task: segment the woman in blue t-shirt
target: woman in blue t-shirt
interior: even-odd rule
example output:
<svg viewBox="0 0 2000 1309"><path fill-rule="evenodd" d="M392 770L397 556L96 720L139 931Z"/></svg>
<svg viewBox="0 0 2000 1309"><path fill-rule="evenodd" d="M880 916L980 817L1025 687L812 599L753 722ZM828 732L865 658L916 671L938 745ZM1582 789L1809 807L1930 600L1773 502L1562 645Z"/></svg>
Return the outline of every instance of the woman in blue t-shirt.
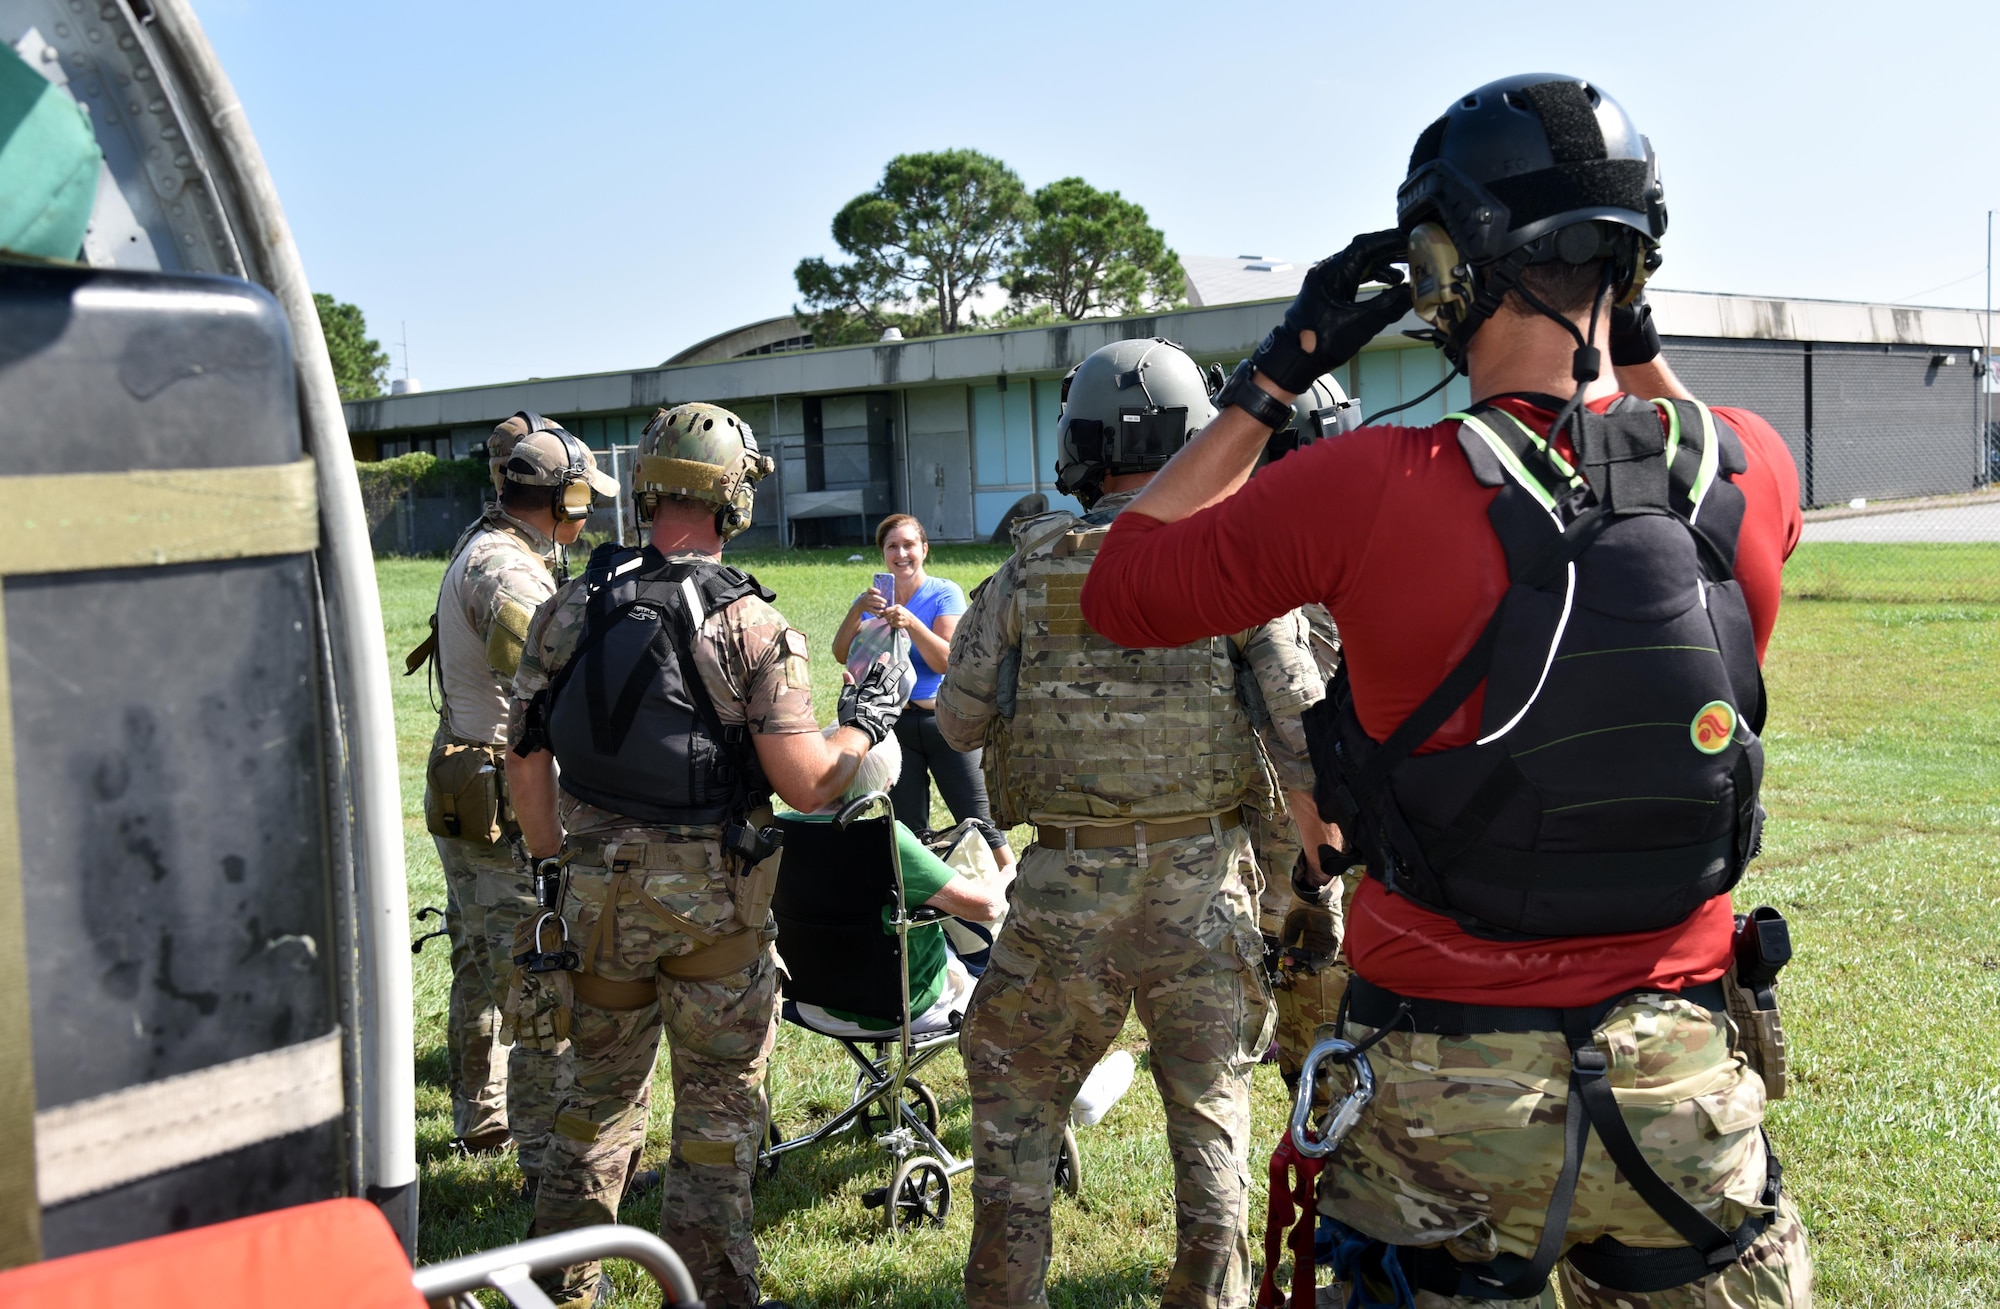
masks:
<svg viewBox="0 0 2000 1309"><path fill-rule="evenodd" d="M894 514L880 521L875 537L886 569L896 578L895 603L890 605L872 587L859 595L833 638L833 655L844 664L861 621L876 616L909 635L916 682L910 701L895 726L903 757L901 777L891 794L897 818L915 832L930 830L930 781L935 778L939 792L956 822L975 817L991 826L991 812L981 769L981 752L957 753L943 739L935 721L935 702L940 682L948 664L951 638L967 606L965 594L955 582L927 575L928 539L921 522L909 514ZM1001 838L993 850L1004 867L1012 862L1011 852Z"/></svg>

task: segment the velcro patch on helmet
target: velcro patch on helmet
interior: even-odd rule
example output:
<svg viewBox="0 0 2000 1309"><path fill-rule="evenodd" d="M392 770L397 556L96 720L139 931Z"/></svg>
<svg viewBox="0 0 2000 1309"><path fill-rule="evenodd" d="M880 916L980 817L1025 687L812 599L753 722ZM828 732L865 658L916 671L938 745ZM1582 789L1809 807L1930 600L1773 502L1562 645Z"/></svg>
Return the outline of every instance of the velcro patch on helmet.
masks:
<svg viewBox="0 0 2000 1309"><path fill-rule="evenodd" d="M643 456L638 460L637 481L641 489L693 496L708 500L717 500L723 495L720 486L728 471L720 466L697 461L659 456Z"/></svg>
<svg viewBox="0 0 2000 1309"><path fill-rule="evenodd" d="M1549 215L1590 208L1614 208L1630 210L1642 215L1647 211L1648 166L1643 160L1601 159L1567 164L1493 181L1487 189L1509 209L1518 225Z"/></svg>
<svg viewBox="0 0 2000 1309"><path fill-rule="evenodd" d="M1558 165L1604 160L1607 155L1606 142L1588 91L1581 83L1567 80L1540 83L1522 88L1516 93L1528 100L1541 120L1553 160Z"/></svg>

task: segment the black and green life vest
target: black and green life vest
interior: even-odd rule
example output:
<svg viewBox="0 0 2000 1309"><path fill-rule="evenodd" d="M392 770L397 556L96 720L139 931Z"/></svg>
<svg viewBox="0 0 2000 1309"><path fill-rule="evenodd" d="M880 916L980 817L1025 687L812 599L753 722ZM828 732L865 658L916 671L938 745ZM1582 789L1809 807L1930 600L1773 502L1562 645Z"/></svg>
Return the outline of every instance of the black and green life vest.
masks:
<svg viewBox="0 0 2000 1309"><path fill-rule="evenodd" d="M1509 587L1474 646L1437 688L1384 742L1363 731L1344 677L1308 720L1320 806L1386 887L1483 935L1508 938L1639 933L1672 926L1736 883L1759 846L1764 692L1750 617L1733 567L1746 501L1729 476L1747 467L1740 438L1699 402L1622 399L1606 414L1582 413L1574 467L1524 422L1489 404L1460 415L1459 444L1480 484L1501 488L1488 513L1507 557ZM1414 755L1484 681L1487 690L1475 744Z"/></svg>

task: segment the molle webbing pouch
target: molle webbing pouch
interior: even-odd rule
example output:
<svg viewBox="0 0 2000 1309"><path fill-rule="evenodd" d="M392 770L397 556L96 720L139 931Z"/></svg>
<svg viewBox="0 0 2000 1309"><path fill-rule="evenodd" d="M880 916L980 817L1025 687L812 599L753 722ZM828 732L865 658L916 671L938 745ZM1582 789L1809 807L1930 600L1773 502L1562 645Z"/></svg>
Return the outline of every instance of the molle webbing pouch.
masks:
<svg viewBox="0 0 2000 1309"><path fill-rule="evenodd" d="M1081 615L1080 594L1093 559L1109 527L1109 516L1092 514L1026 548L1020 559L1022 639L1005 763L1008 817L1162 820L1213 815L1248 802L1268 811L1275 807L1275 780L1238 693L1238 670L1227 638L1215 638L1172 649L1126 649L1095 632Z"/></svg>
<svg viewBox="0 0 2000 1309"><path fill-rule="evenodd" d="M1343 823L1385 885L1483 935L1505 939L1644 932L1673 925L1737 881L1755 845L1763 691L1747 609L1732 570L1743 497L1721 474L1743 468L1740 444L1697 402L1623 403L1580 420L1574 466L1536 432L1497 406L1461 415L1460 445L1477 480L1500 489L1488 513L1508 559L1509 588L1469 653L1395 732L1379 744L1365 733L1344 685L1308 722L1325 809ZM1485 698L1474 744L1416 754L1482 684Z"/></svg>
<svg viewBox="0 0 2000 1309"><path fill-rule="evenodd" d="M427 764L425 811L426 827L433 836L495 845L512 834L515 820L507 796L499 746L439 741L434 747Z"/></svg>
<svg viewBox="0 0 2000 1309"><path fill-rule="evenodd" d="M1788 1059L1786 1038L1775 997L1768 989L1764 994L1770 1001L1768 1007L1760 1003L1758 995L1738 982L1734 968L1721 979L1732 1025L1733 1047L1764 1083L1767 1100L1773 1101L1784 1098L1788 1090Z"/></svg>

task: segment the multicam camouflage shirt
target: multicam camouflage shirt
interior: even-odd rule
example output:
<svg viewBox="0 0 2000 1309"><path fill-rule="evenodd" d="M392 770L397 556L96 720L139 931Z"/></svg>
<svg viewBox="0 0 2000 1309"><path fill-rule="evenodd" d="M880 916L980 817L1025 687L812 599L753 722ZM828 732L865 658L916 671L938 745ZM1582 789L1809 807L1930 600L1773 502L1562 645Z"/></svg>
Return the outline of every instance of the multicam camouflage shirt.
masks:
<svg viewBox="0 0 2000 1309"><path fill-rule="evenodd" d="M743 724L755 736L819 731L811 701L807 640L769 603L752 594L741 597L705 620L693 645L694 662L723 725ZM514 680L509 739L518 742L528 703L553 680L573 654L583 634L587 591L584 577L567 582L534 614ZM567 833L609 839L616 833L638 831L712 839L718 835L717 828L648 825L562 793L558 812ZM666 555L669 561L713 559L692 553Z"/></svg>
<svg viewBox="0 0 2000 1309"><path fill-rule="evenodd" d="M462 741L499 745L506 743L512 681L532 614L556 589L555 567L562 548L546 534L493 505L460 537L441 583L437 611L437 655L443 698L441 712L445 734Z"/></svg>
<svg viewBox="0 0 2000 1309"><path fill-rule="evenodd" d="M1009 716L1003 701L1011 690L1002 666L1015 666L1024 638L1022 607L1016 600L1023 586L1022 556L1019 552L976 589L953 638L949 667L937 703L937 722L947 741L960 750L981 747L995 718ZM1237 683L1244 706L1284 789L1310 791L1312 776L1300 715L1324 697L1327 681L1315 656L1315 637L1304 612L1295 610L1232 638L1251 677ZM1132 503L1136 491L1103 496L1093 508L1094 515L1113 516ZM1034 522L1017 529L1017 543L1033 538Z"/></svg>

